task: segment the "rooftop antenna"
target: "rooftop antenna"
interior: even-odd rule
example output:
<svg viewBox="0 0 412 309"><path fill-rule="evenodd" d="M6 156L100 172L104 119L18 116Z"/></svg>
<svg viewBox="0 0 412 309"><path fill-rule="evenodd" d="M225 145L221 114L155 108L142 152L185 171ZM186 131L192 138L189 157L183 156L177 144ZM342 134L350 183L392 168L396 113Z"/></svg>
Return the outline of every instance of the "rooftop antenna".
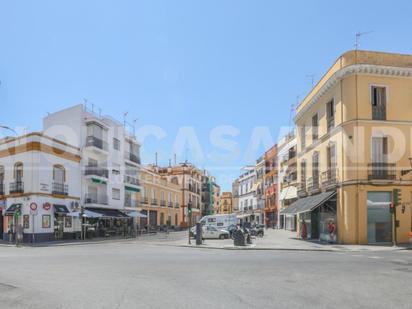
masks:
<svg viewBox="0 0 412 309"><path fill-rule="evenodd" d="M310 78L311 82L311 86L313 89L314 85L314 80L315 74L307 74L306 77L309 78Z"/></svg>
<svg viewBox="0 0 412 309"><path fill-rule="evenodd" d="M124 128L126 128L126 118L128 114L128 112L124 112L123 115Z"/></svg>
<svg viewBox="0 0 412 309"><path fill-rule="evenodd" d="M136 124L138 120L138 118L137 118L133 120L133 136L136 136L136 131L135 133L136 125Z"/></svg>
<svg viewBox="0 0 412 309"><path fill-rule="evenodd" d="M374 32L375 31L369 31L365 32L357 32L355 36L355 46L354 44L355 50L359 50L360 44L360 40L362 36L370 34Z"/></svg>
<svg viewBox="0 0 412 309"><path fill-rule="evenodd" d="M177 156L175 152L174 155L174 165L177 165Z"/></svg>

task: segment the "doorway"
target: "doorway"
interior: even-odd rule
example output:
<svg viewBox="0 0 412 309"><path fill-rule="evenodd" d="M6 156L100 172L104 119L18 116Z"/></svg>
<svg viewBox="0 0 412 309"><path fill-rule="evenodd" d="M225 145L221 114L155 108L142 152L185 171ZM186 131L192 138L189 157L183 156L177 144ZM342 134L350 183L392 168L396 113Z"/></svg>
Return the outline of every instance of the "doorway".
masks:
<svg viewBox="0 0 412 309"><path fill-rule="evenodd" d="M368 239L368 243L388 243L392 242L392 215L390 212L390 205L392 198L391 192L368 192L367 197L367 202L368 224L367 229Z"/></svg>

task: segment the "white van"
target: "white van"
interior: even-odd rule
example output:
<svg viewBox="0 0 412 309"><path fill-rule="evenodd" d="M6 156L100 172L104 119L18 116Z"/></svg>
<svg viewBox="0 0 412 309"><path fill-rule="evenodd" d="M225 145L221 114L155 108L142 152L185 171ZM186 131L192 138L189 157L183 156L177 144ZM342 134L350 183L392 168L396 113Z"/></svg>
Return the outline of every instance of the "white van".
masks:
<svg viewBox="0 0 412 309"><path fill-rule="evenodd" d="M237 219L236 214L221 214L219 215L210 215L202 217L203 218L199 221L202 225L213 226L214 226L218 228L223 228L223 229L227 228L232 225L236 225L237 223Z"/></svg>

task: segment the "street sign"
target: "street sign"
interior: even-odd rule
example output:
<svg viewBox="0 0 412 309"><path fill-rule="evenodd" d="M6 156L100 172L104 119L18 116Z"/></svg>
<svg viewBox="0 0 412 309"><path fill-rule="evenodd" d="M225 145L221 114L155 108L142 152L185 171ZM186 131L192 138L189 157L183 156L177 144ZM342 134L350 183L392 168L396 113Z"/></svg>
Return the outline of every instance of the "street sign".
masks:
<svg viewBox="0 0 412 309"><path fill-rule="evenodd" d="M30 204L30 208L32 211L36 211L37 209L37 204L34 202Z"/></svg>
<svg viewBox="0 0 412 309"><path fill-rule="evenodd" d="M30 212L31 215L33 216L38 214L37 208L36 210L31 209Z"/></svg>

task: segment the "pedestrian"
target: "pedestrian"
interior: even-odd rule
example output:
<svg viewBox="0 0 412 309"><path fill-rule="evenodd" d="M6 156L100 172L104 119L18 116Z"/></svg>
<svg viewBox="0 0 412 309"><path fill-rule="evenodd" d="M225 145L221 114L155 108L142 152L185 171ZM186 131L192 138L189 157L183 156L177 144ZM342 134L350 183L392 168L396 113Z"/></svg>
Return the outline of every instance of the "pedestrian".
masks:
<svg viewBox="0 0 412 309"><path fill-rule="evenodd" d="M335 238L336 226L334 222L332 221L330 221L328 225L329 239L329 243L333 243L335 242Z"/></svg>
<svg viewBox="0 0 412 309"><path fill-rule="evenodd" d="M307 239L307 226L305 220L303 219L301 227L301 238L305 240Z"/></svg>

